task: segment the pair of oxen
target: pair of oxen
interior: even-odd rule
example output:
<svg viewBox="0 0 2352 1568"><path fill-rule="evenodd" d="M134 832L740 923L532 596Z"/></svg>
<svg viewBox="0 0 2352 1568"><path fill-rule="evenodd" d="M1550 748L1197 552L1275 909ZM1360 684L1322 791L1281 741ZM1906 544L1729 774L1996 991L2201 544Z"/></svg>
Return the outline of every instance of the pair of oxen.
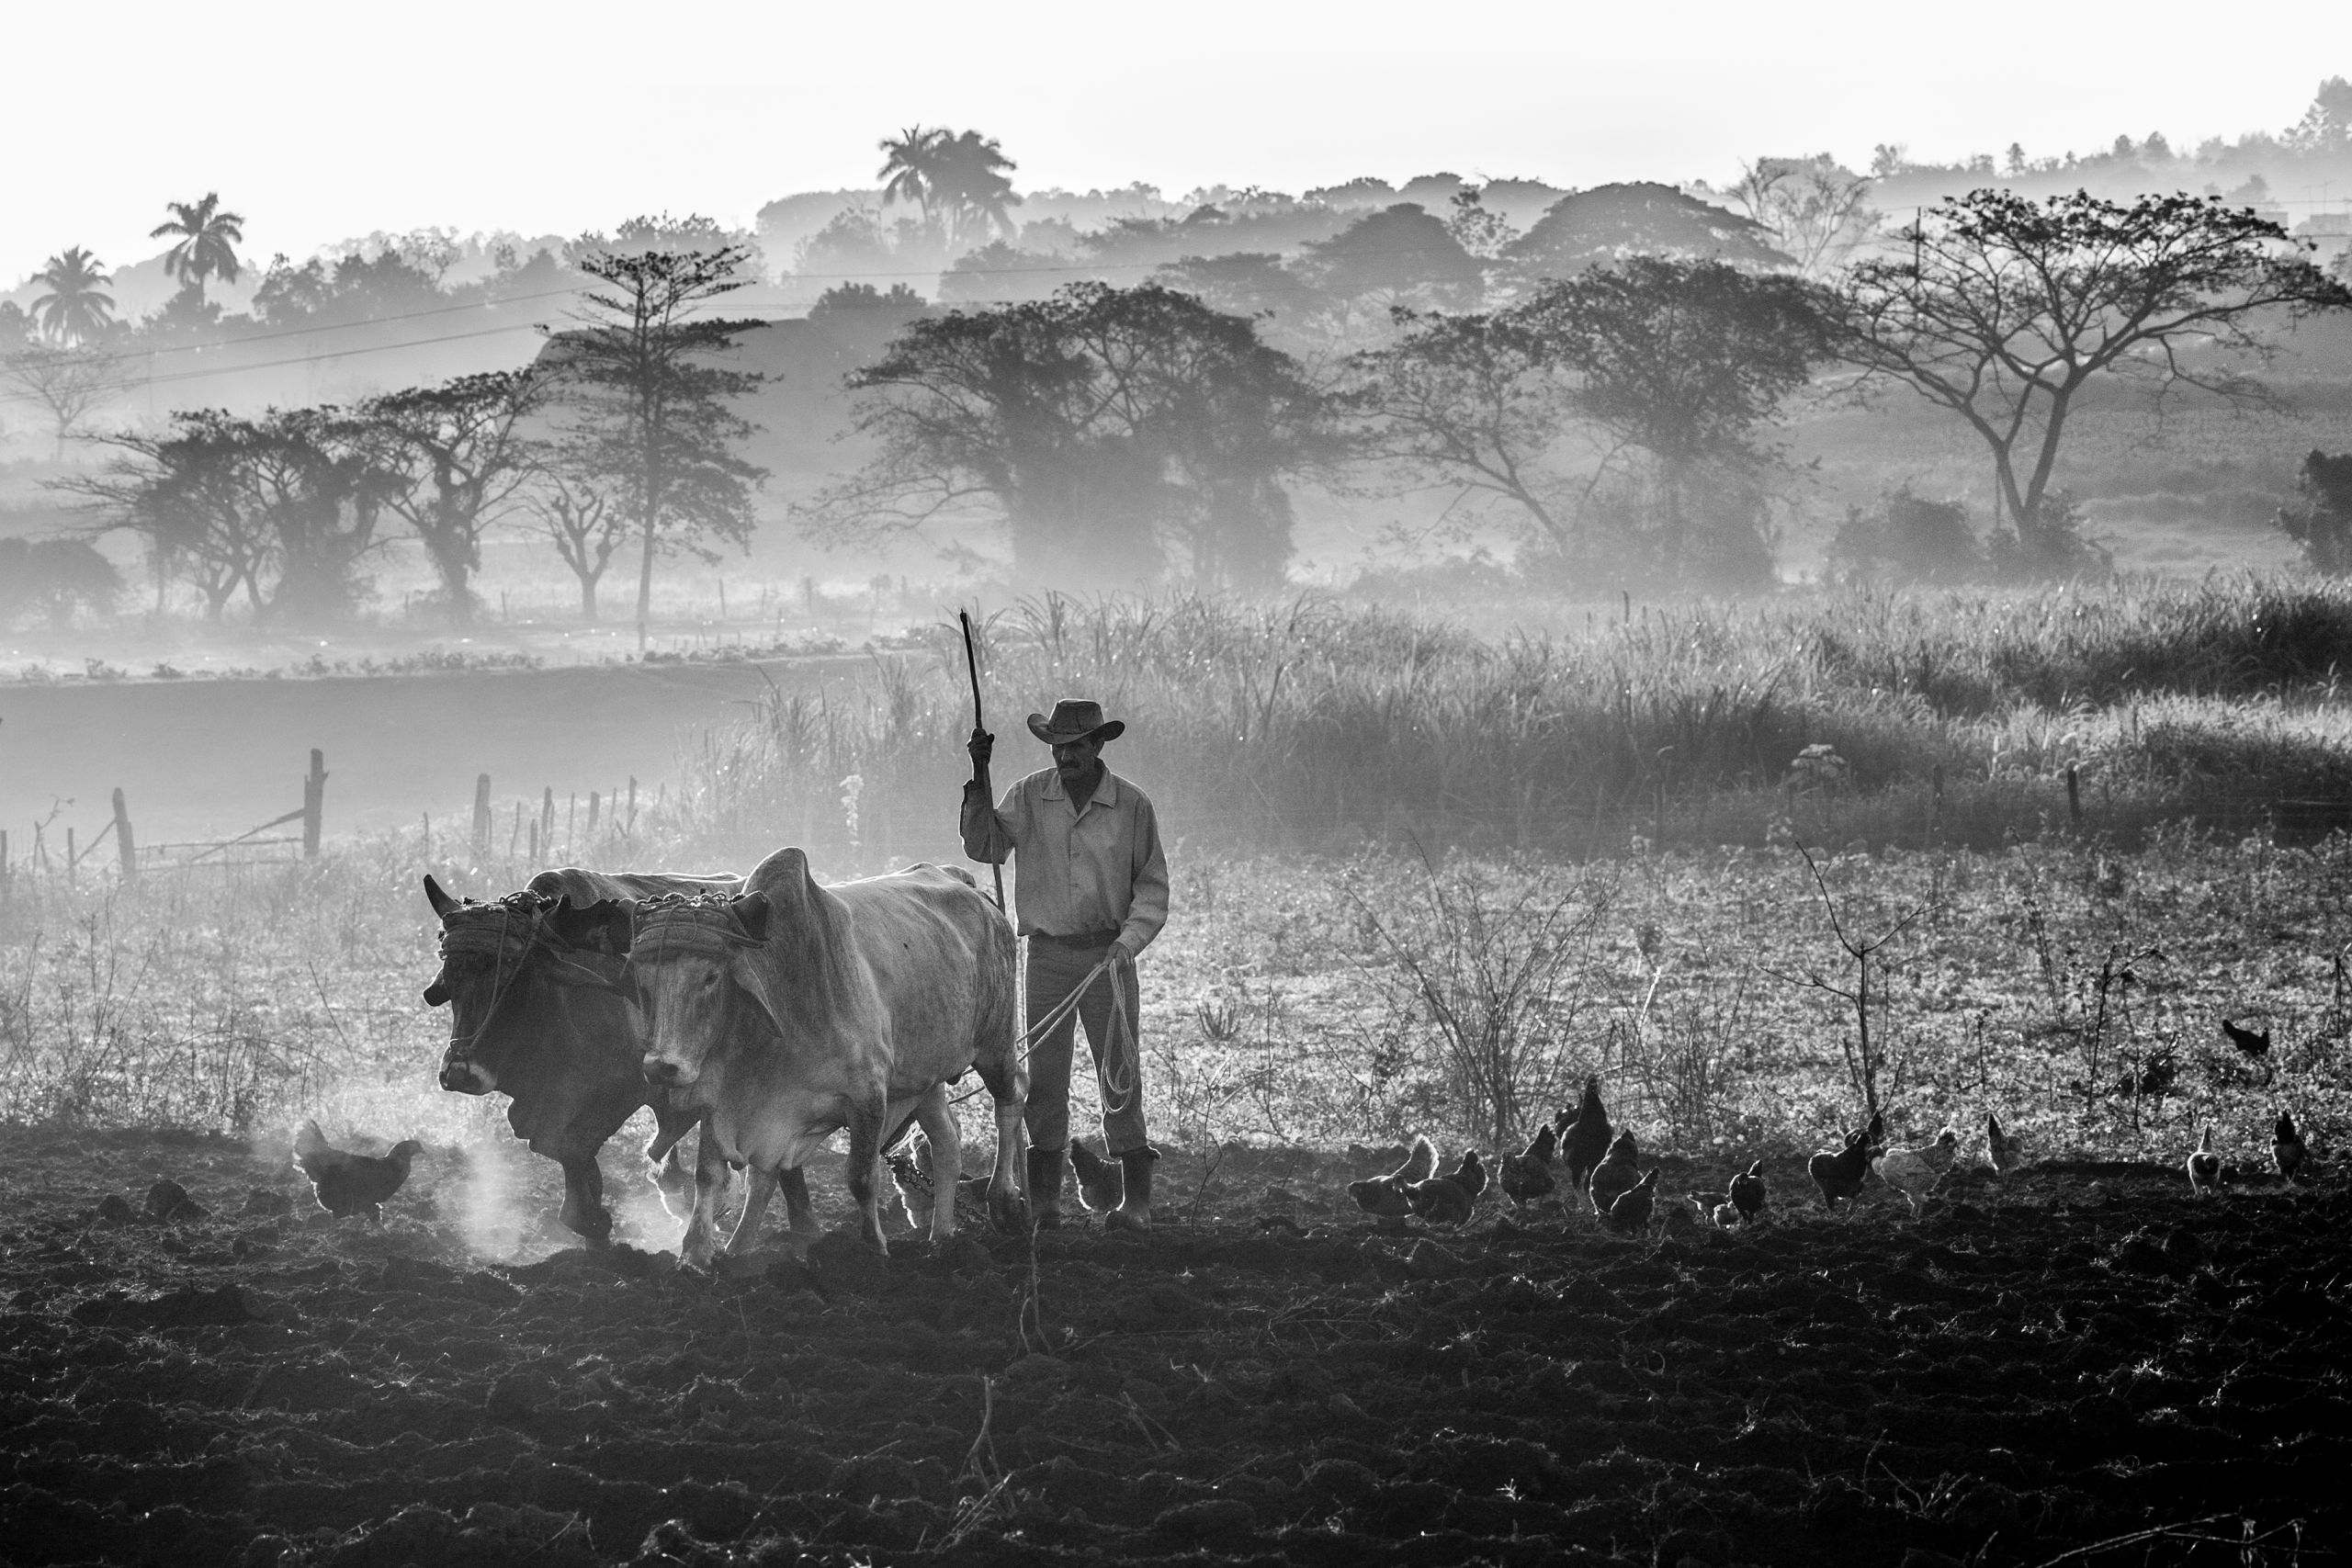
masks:
<svg viewBox="0 0 2352 1568"><path fill-rule="evenodd" d="M804 1167L836 1130L848 1129L847 1184L867 1244L887 1251L879 1213L880 1155L911 1121L923 1129L922 1172L933 1183L932 1237L953 1235L961 1145L946 1087L975 1070L993 1097L999 1145L988 1195L994 1223L1018 1229L1026 1214L1015 1175L1027 1078L1018 1040L1012 929L964 873L930 864L831 887L818 886L799 849L774 852L746 878L545 871L523 891L489 902L453 899L428 875L424 890L442 923L440 971L424 999L451 1008L451 1036L439 1076L446 1090L508 1095L513 1132L564 1169L563 1224L598 1247L612 1232L597 1157L601 1146L640 1106L652 1109L658 1130L646 1153L662 1185L682 1193L681 1141L699 1126L692 1210L679 1256L687 1266L708 1268L730 1168L748 1173L747 1199L726 1250L748 1250L769 1197L780 1186L797 1243L816 1234Z"/></svg>

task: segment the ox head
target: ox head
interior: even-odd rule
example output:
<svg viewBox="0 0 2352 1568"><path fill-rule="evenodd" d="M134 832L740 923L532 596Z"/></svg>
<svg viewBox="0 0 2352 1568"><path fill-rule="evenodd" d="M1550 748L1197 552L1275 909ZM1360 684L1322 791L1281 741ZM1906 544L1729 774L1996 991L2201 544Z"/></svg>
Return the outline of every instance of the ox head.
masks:
<svg viewBox="0 0 2352 1568"><path fill-rule="evenodd" d="M444 1089L481 1095L498 1088L499 1037L493 1028L504 1010L528 989L550 946L595 947L604 943L618 908L607 902L582 911L557 898L524 891L485 903L450 897L429 874L424 880L425 895L442 923L440 969L422 998L429 1007L449 1006L452 1030L438 1077Z"/></svg>
<svg viewBox="0 0 2352 1568"><path fill-rule="evenodd" d="M763 1011L762 1027L779 1028L757 953L767 938L771 908L764 894L753 893L733 898L667 897L637 906L630 933L630 965L645 1018L647 1044L641 1070L649 1084L664 1089L691 1086L700 1078L712 1055L743 1021L738 1010L748 1006Z"/></svg>

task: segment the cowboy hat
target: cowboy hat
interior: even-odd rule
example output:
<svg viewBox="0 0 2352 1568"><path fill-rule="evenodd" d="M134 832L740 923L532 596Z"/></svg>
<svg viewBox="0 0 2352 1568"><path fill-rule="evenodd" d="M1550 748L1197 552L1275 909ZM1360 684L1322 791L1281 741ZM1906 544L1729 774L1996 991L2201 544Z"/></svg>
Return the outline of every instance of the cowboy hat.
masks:
<svg viewBox="0 0 2352 1568"><path fill-rule="evenodd" d="M1034 736L1049 746L1092 739L1106 742L1124 733L1125 721L1105 719L1100 704L1091 700L1062 699L1057 702L1050 719L1033 712L1025 721Z"/></svg>

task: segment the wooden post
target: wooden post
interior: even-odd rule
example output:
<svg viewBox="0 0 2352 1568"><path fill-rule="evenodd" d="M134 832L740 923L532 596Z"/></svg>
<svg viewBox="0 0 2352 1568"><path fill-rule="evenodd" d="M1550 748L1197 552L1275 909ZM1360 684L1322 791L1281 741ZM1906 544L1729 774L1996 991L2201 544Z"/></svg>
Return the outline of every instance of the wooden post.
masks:
<svg viewBox="0 0 2352 1568"><path fill-rule="evenodd" d="M309 772L304 781L302 844L304 859L313 859L319 855L322 827L323 789L328 775L323 766L322 750L311 748L309 756Z"/></svg>
<svg viewBox="0 0 2352 1568"><path fill-rule="evenodd" d="M2079 829L2082 819L2078 776L2076 766L2069 762L2064 772L2064 780L2068 800L2070 823Z"/></svg>
<svg viewBox="0 0 2352 1568"><path fill-rule="evenodd" d="M472 845L473 856L477 863L486 862L489 856L492 828L490 801L491 794L491 777L485 773L478 775L472 818Z"/></svg>
<svg viewBox="0 0 2352 1568"><path fill-rule="evenodd" d="M506 855L509 862L513 861L520 841L523 821L523 804L518 800L514 804L513 821L510 830L510 839Z"/></svg>
<svg viewBox="0 0 2352 1568"><path fill-rule="evenodd" d="M577 841L575 831L577 821L578 799L575 792L568 795L567 808L565 818L567 858Z"/></svg>
<svg viewBox="0 0 2352 1568"><path fill-rule="evenodd" d="M622 829L624 834L633 831L634 820L637 812L637 799L638 781L630 775L628 787L628 812L626 824Z"/></svg>
<svg viewBox="0 0 2352 1568"><path fill-rule="evenodd" d="M1944 802L1945 774L1943 763L1938 761L1931 769L1931 797L1929 834L1931 840L1940 834L1940 818Z"/></svg>
<svg viewBox="0 0 2352 1568"><path fill-rule="evenodd" d="M9 854L9 840L6 829L0 829L0 910L5 910L10 902L12 892L13 871Z"/></svg>
<svg viewBox="0 0 2352 1568"><path fill-rule="evenodd" d="M528 852L529 863L536 868L540 863L540 845L541 841L540 824L536 818L529 823L528 837Z"/></svg>
<svg viewBox="0 0 2352 1568"><path fill-rule="evenodd" d="M600 801L600 793L592 789L589 801L586 826L586 835L592 842L595 835L599 814Z"/></svg>
<svg viewBox="0 0 2352 1568"><path fill-rule="evenodd" d="M76 865L79 859L75 843L75 831L70 825L66 831L66 868L69 890L76 885Z"/></svg>
<svg viewBox="0 0 2352 1568"><path fill-rule="evenodd" d="M138 874L133 829L128 812L124 791L119 786L112 791L115 829L118 839L122 877L126 883L136 882Z"/></svg>
<svg viewBox="0 0 2352 1568"><path fill-rule="evenodd" d="M540 841L551 850L553 839L554 807L551 785L544 787L542 810L540 816Z"/></svg>

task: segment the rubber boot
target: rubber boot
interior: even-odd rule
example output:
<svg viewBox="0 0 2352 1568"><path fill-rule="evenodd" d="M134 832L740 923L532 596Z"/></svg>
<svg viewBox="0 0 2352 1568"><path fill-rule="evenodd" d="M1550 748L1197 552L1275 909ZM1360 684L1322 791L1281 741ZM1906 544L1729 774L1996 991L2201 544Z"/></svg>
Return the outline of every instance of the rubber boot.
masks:
<svg viewBox="0 0 2352 1568"><path fill-rule="evenodd" d="M1032 1147L1027 1151L1026 1163L1028 1197L1033 1225L1039 1230L1059 1230L1062 1226L1061 1201L1067 1168L1066 1150Z"/></svg>
<svg viewBox="0 0 2352 1568"><path fill-rule="evenodd" d="M1146 1147L1118 1155L1123 1170L1124 1194L1121 1204L1105 1218L1106 1229L1141 1231L1151 1228L1150 1209L1153 1166L1160 1157L1157 1150Z"/></svg>

